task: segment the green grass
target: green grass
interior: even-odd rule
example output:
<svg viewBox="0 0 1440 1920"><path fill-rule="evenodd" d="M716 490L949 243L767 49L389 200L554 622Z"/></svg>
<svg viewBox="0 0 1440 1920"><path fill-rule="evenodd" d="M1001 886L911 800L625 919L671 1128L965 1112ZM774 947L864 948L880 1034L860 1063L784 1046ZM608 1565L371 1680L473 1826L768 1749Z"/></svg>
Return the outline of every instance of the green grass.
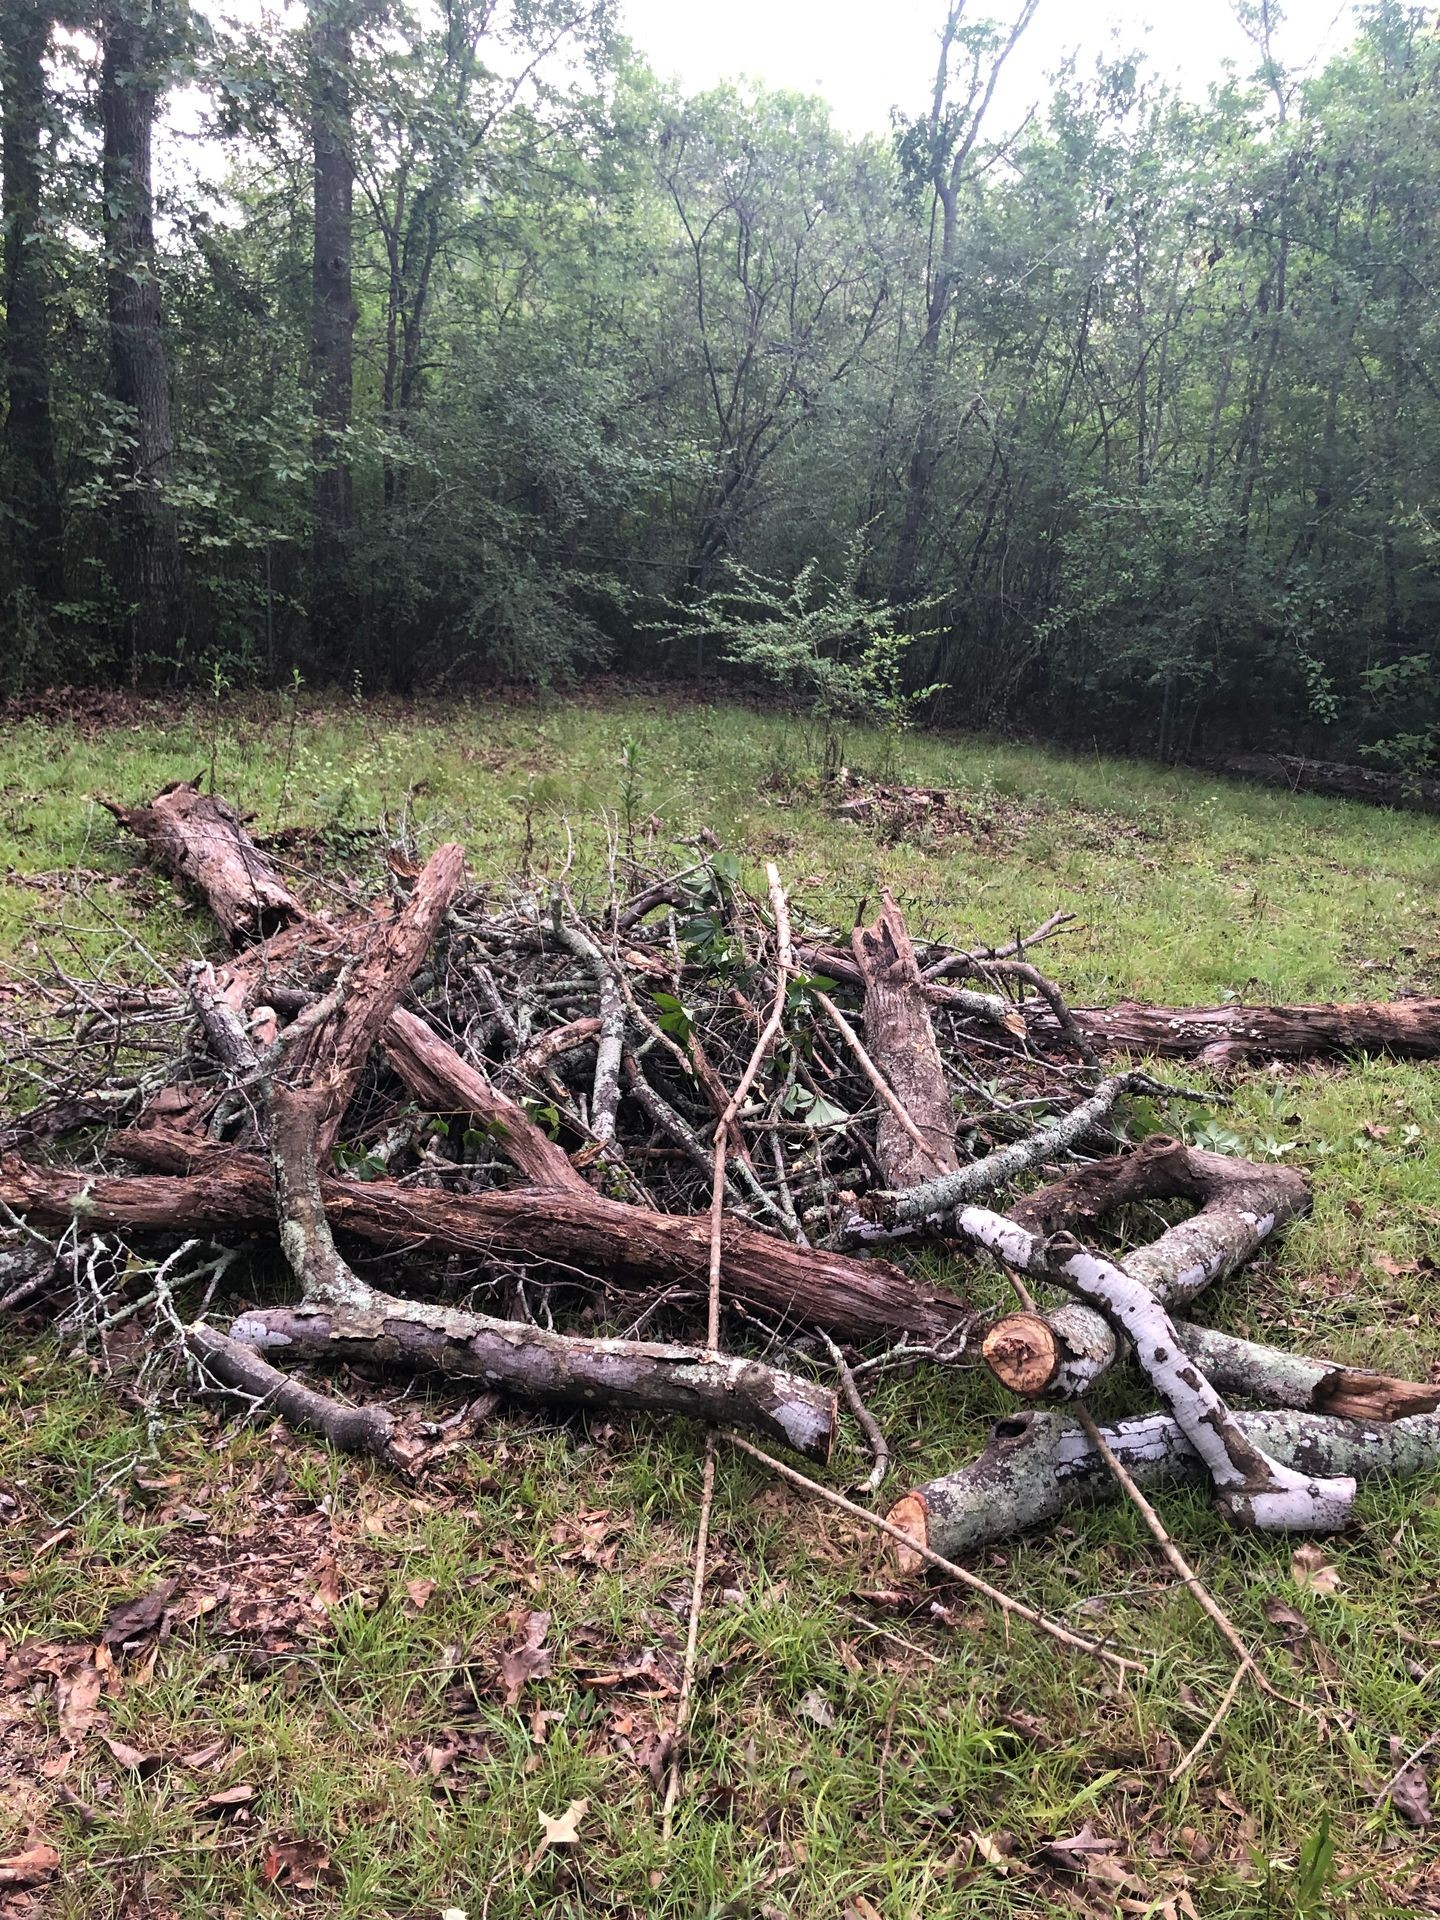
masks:
<svg viewBox="0 0 1440 1920"><path fill-rule="evenodd" d="M1128 1508L1110 1508L988 1557L983 1571L1021 1596L1155 1650L1154 1668L1130 1687L944 1592L952 1620L933 1617L922 1585L892 1614L854 1596L886 1583L870 1537L727 1455L721 1463L697 1713L674 1843L666 1850L643 1756L672 1701L592 1682L649 1647L665 1672L678 1662L700 1472L700 1434L636 1421L566 1422L514 1408L415 1489L291 1437L226 1425L177 1403L151 1428L122 1378L90 1373L33 1326L0 1345L0 1545L15 1583L0 1586L13 1684L0 1696L2 1853L42 1831L65 1856L43 1910L56 1916L337 1914L373 1920L439 1915L868 1916L1112 1913L1115 1893L973 1861L968 1835L1013 1835L1019 1858L1089 1822L1123 1847L1157 1914L1185 1887L1204 1917L1420 1911L1425 1848L1372 1791L1435 1727L1440 1483L1363 1491L1357 1530L1330 1546L1338 1590L1300 1588L1286 1542L1234 1534L1196 1494L1165 1495L1166 1522L1285 1687L1320 1709L1318 1721L1244 1693L1197 1777L1171 1789L1165 1769L1203 1725L1232 1665ZM261 823L322 826L347 871L373 856L355 832L383 818L430 844L460 836L478 877L508 876L529 837L536 866L558 866L572 832L582 873L604 862L604 816L625 830L621 748L636 740L630 824L666 844L706 826L754 862L776 857L804 907L842 922L888 881L919 929L988 939L1068 907L1083 923L1050 960L1077 999L1321 998L1438 990L1440 824L1096 759L917 736L902 747L906 777L968 792L975 836L887 847L819 804L800 730L765 712L627 701L596 705L309 709L295 726L275 707L145 711L91 738L65 724L0 727L0 981L73 960L131 977L214 946L210 927L152 878L91 795L140 800L165 780L206 767ZM1218 1123L1314 1173L1315 1212L1208 1305L1219 1324L1421 1377L1440 1362L1431 1273L1440 1209L1434 1069L1377 1064L1248 1076ZM110 1606L174 1575L183 1614L147 1671L137 1655L72 1747L58 1726L54 1678L22 1672L26 1650L91 1644ZM907 1481L965 1458L1004 1403L986 1374L893 1380L874 1397ZM494 1678L526 1608L549 1610L553 1669L507 1711ZM330 1876L313 1891L266 1880L274 1843L322 1846ZM535 1858L540 1823L585 1798L580 1846ZM1322 1855L1322 1816L1336 1843L1331 1884L1311 1900L1305 1866ZM1278 1599L1310 1626L1289 1654L1265 1608ZM117 1762L101 1734L160 1758L142 1779ZM1138 1385L1114 1381L1104 1411L1143 1405ZM239 1784L254 1794L228 1813L201 1803ZM99 876L77 891L48 876L78 867ZM332 1560L338 1605L311 1604ZM995 1298L993 1279L956 1270L958 1284ZM219 1741L222 1751L200 1772L182 1759ZM55 1801L60 1777L95 1821ZM852 758L874 764L882 744L860 736ZM861 1464L852 1435L833 1478Z"/></svg>

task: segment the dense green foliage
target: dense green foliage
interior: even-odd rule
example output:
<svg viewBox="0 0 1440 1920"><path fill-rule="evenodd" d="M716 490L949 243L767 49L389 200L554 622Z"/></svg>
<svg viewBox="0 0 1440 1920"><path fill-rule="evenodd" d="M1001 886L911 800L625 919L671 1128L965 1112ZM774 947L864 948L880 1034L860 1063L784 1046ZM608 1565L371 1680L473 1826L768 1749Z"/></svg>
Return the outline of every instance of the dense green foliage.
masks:
<svg viewBox="0 0 1440 1920"><path fill-rule="evenodd" d="M939 88L916 74L916 112L888 141L845 138L814 99L728 90L679 99L615 36L605 0L450 0L440 11L335 0L244 30L170 0L102 0L104 62L47 0L14 0L5 47L7 387L2 677L9 686L65 675L173 681L334 680L413 690L513 677L550 682L601 666L690 673L726 665L674 608L742 585L853 597L910 639L903 674L952 717L1184 755L1235 742L1378 752L1415 767L1436 750L1440 309L1431 282L1440 244L1440 41L1424 9L1373 0L1344 56L1301 84L1270 55L1271 6L1252 12L1257 72L1189 104L1125 59L1067 72L1022 131L999 142L982 106L1007 36L951 8ZM131 204L123 105L170 87L228 167L222 188L156 185L153 252ZM145 379L125 368L156 286L173 418L148 418ZM841 667L858 665L872 627L826 640ZM56 495L64 534L58 573L49 527ZM35 25L50 48L36 100Z"/></svg>

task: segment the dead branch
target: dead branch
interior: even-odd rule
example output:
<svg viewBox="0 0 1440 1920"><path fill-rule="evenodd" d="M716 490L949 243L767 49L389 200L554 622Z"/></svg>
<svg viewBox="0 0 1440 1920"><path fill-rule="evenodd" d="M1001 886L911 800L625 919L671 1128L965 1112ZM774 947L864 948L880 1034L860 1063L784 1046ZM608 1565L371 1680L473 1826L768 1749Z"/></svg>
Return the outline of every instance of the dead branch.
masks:
<svg viewBox="0 0 1440 1920"><path fill-rule="evenodd" d="M1141 1281L1063 1233L1041 1240L1003 1216L979 1207L966 1207L957 1216L958 1231L995 1252L1018 1271L1048 1279L1098 1311L1132 1341L1139 1362L1212 1475L1220 1508L1239 1523L1263 1529L1330 1530L1345 1523L1356 1491L1353 1476L1322 1480L1286 1469L1250 1441L1212 1385L1184 1353L1165 1310Z"/></svg>
<svg viewBox="0 0 1440 1920"><path fill-rule="evenodd" d="M890 1519L915 1539L949 1555L966 1555L1054 1522L1072 1510L1117 1498L1118 1486L1077 1422L1057 1412L1027 1411L997 1422L983 1451L963 1468L910 1490L890 1509ZM1279 1463L1312 1478L1409 1479L1432 1475L1440 1463L1440 1411L1382 1424L1283 1410L1237 1411L1232 1417L1250 1441ZM1172 1417L1157 1413L1118 1422L1103 1429L1109 1445L1141 1487L1207 1483L1206 1464Z"/></svg>

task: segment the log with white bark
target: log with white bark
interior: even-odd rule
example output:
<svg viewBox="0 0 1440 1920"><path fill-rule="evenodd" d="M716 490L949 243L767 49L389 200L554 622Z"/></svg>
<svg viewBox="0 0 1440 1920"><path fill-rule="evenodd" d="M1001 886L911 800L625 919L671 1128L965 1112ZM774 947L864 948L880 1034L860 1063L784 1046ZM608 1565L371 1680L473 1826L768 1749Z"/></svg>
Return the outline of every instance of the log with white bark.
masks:
<svg viewBox="0 0 1440 1920"><path fill-rule="evenodd" d="M1176 1140L1156 1135L1130 1154L1110 1156L1028 1197L1009 1210L1009 1217L1028 1232L1045 1234L1097 1220L1139 1200L1182 1198L1198 1203L1197 1213L1115 1262L1119 1270L1141 1284L1166 1309L1184 1305L1250 1259L1271 1232L1309 1208L1308 1186L1298 1171L1279 1165L1263 1165L1191 1148ZM1104 1315L1073 1300L1044 1315L1029 1311L1008 1316L991 1327L982 1349L987 1364L1001 1383L1025 1397L1077 1398L1089 1392L1114 1362L1118 1351L1114 1330Z"/></svg>
<svg viewBox="0 0 1440 1920"><path fill-rule="evenodd" d="M1059 1412L1027 1412L996 1422L984 1451L962 1469L912 1488L891 1508L888 1518L918 1541L949 1559L982 1550L1025 1532L1050 1525L1073 1510L1124 1498L1121 1487L1080 1425ZM1440 1469L1440 1412L1421 1413L1395 1422L1377 1423L1292 1411L1243 1411L1232 1416L1248 1440L1288 1470L1313 1480L1415 1478ZM1208 1483L1206 1464L1173 1418L1157 1413L1101 1428L1104 1437L1139 1486Z"/></svg>
<svg viewBox="0 0 1440 1920"><path fill-rule="evenodd" d="M1100 1313L1132 1341L1138 1361L1212 1476L1220 1509L1238 1523L1263 1529L1329 1531L1346 1523L1356 1490L1353 1478L1320 1479L1287 1469L1253 1444L1212 1385L1187 1356L1163 1307L1141 1281L1064 1233L1043 1240L1004 1215L971 1206L956 1216L959 1232L995 1252L1017 1271L1051 1280Z"/></svg>

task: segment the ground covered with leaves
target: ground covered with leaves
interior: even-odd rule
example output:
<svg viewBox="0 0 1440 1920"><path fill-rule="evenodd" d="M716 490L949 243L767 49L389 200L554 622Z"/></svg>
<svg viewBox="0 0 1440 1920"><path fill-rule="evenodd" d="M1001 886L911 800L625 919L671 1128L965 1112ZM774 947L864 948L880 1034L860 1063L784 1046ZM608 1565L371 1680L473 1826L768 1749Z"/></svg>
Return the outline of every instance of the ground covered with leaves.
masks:
<svg viewBox="0 0 1440 1920"><path fill-rule="evenodd" d="M1195 1494L1162 1497L1169 1528L1306 1716L1245 1693L1195 1774L1169 1787L1166 1772L1207 1719L1233 1668L1131 1509L1115 1506L988 1556L980 1571L1090 1633L1110 1626L1156 1659L1127 1685L932 1582L897 1583L866 1531L726 1453L720 1463L696 1712L673 1842L661 1845L656 1783L682 1659L702 1447L699 1431L618 1418L565 1417L436 1390L426 1407L439 1441L415 1485L292 1436L162 1401L141 1381L138 1321L92 1352L23 1319L0 1329L1 1912L17 1915L560 1914L904 1917L923 1912L1254 1915L1440 1912L1423 1758L1396 1793L1381 1789L1437 1728L1439 1483L1362 1490L1357 1528L1320 1548L1234 1532ZM805 735L770 715L631 702L496 710L275 707L50 709L0 723L0 1011L53 962L152 981L214 941L89 796L145 797L166 780L207 768L310 884L363 872L394 835L465 840L476 877L603 861L603 828L666 847L706 830L746 864L780 857L798 895L840 925L888 882L918 935L987 939L1068 909L1081 924L1046 961L1077 1001L1389 997L1440 983L1440 825L1126 765L961 742L851 740L851 764L873 776L838 798L816 780ZM1227 1327L1419 1379L1440 1375L1433 1258L1440 1255L1435 1068L1375 1063L1250 1073L1229 1088L1234 1104L1162 1116L1204 1144L1302 1165L1314 1179L1314 1212L1222 1292ZM944 1471L974 1452L1006 1397L980 1367L882 1385L873 1396L905 1481ZM933 1276L998 1305L993 1275L937 1259ZM830 1477L844 1486L869 1464L852 1431Z"/></svg>

